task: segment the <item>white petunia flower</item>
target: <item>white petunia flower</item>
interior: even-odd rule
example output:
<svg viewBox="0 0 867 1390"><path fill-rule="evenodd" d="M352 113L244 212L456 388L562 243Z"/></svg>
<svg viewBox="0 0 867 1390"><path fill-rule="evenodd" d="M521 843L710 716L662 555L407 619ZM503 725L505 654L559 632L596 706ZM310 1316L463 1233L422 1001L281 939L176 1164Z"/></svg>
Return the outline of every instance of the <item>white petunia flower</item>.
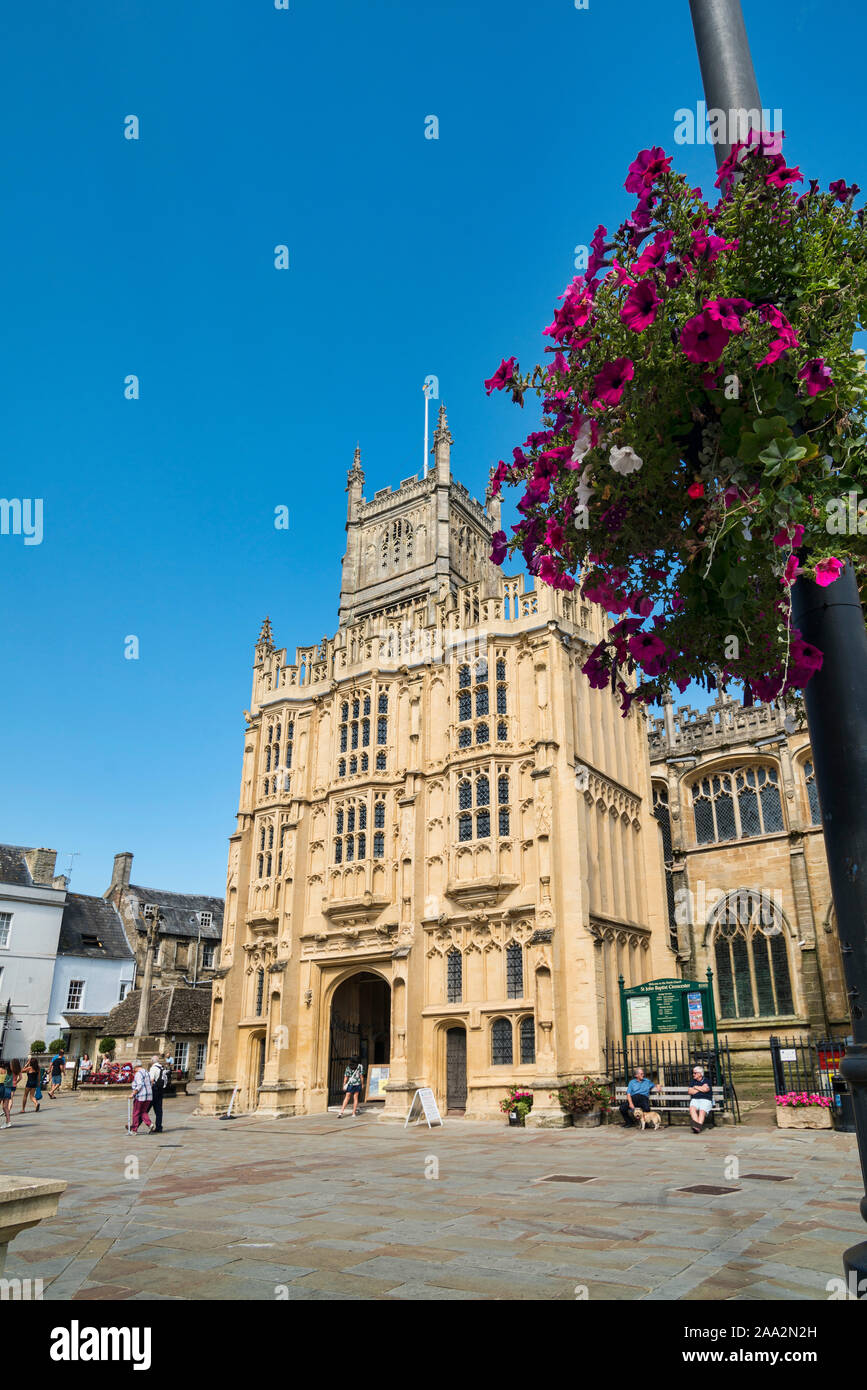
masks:
<svg viewBox="0 0 867 1390"><path fill-rule="evenodd" d="M610 450L609 461L611 466L614 470L622 475L626 475L638 470L643 466L643 461L630 446L620 447L615 447Z"/></svg>
<svg viewBox="0 0 867 1390"><path fill-rule="evenodd" d="M580 463L592 447L591 438L592 433L590 420L585 420L580 429L578 434L575 438L573 449L570 461Z"/></svg>

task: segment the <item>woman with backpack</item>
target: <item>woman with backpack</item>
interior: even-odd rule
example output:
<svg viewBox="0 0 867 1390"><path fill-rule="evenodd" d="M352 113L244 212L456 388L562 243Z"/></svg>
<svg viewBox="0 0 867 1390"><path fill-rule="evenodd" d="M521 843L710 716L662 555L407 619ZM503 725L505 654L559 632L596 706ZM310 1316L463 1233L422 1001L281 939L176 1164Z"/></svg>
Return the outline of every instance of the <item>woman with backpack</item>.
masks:
<svg viewBox="0 0 867 1390"><path fill-rule="evenodd" d="M342 1107L338 1117L342 1117L350 1097L352 1095L353 1105L352 1115L357 1117L359 1096L361 1092L364 1075L364 1064L356 1058L352 1062L346 1065L344 1076L344 1083L343 1088L345 1093Z"/></svg>

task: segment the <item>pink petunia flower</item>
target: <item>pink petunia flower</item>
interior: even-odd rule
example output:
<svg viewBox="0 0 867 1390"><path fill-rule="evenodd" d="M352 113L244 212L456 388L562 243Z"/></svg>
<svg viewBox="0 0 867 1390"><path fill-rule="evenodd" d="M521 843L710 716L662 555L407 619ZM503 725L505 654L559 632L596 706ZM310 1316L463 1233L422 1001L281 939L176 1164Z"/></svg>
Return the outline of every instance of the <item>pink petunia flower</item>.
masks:
<svg viewBox="0 0 867 1390"><path fill-rule="evenodd" d="M816 563L815 582L821 587L827 587L836 581L844 568L844 562L834 557L830 557Z"/></svg>
<svg viewBox="0 0 867 1390"><path fill-rule="evenodd" d="M690 362L697 363L718 361L731 336L729 331L718 321L704 311L686 322L681 333L680 344L683 351Z"/></svg>
<svg viewBox="0 0 867 1390"><path fill-rule="evenodd" d="M660 299L654 283L651 279L643 279L632 287L627 295L620 313L620 318L624 325L632 331L638 333L642 332L654 322L660 305Z"/></svg>
<svg viewBox="0 0 867 1390"><path fill-rule="evenodd" d="M654 147L640 152L630 166L625 186L626 191L638 195L643 194L661 175L669 170L671 165L671 157L667 157L662 147Z"/></svg>
<svg viewBox="0 0 867 1390"><path fill-rule="evenodd" d="M715 319L730 332L735 333L743 331L742 316L754 307L751 301L743 298L721 298L714 300L707 301L704 306L704 310L711 318Z"/></svg>
<svg viewBox="0 0 867 1390"><path fill-rule="evenodd" d="M624 357L607 364L593 379L598 401L603 404L613 406L620 402L625 384L634 377L634 365L631 359Z"/></svg>
<svg viewBox="0 0 867 1390"><path fill-rule="evenodd" d="M493 390L501 390L508 386L514 376L514 370L517 359L513 356L507 360L503 360L493 376L485 381L486 393L489 397Z"/></svg>
<svg viewBox="0 0 867 1390"><path fill-rule="evenodd" d="M843 179L840 179L829 183L829 190L839 202L843 203L856 196L861 191L859 186L855 183L848 187Z"/></svg>
<svg viewBox="0 0 867 1390"><path fill-rule="evenodd" d="M833 387L834 383L830 372L825 363L823 358L819 357L808 362L797 373L798 378L805 382L808 396L814 396Z"/></svg>
<svg viewBox="0 0 867 1390"><path fill-rule="evenodd" d="M507 538L505 532L500 530L493 533L492 538L492 550L490 556L490 560L494 565L501 566L503 563L507 554Z"/></svg>
<svg viewBox="0 0 867 1390"><path fill-rule="evenodd" d="M705 494L705 488L703 482L697 481L691 484L687 490L689 497L695 500L702 498Z"/></svg>

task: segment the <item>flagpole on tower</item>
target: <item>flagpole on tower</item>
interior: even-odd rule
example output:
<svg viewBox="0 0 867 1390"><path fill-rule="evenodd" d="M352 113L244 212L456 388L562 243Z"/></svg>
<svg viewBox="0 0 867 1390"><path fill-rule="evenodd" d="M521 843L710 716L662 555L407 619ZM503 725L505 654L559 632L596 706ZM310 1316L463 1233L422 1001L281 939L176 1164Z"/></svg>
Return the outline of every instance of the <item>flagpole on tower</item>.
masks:
<svg viewBox="0 0 867 1390"><path fill-rule="evenodd" d="M429 428L429 414L430 384L426 381L423 385L423 391L425 399L424 452L423 478L427 478L428 470Z"/></svg>

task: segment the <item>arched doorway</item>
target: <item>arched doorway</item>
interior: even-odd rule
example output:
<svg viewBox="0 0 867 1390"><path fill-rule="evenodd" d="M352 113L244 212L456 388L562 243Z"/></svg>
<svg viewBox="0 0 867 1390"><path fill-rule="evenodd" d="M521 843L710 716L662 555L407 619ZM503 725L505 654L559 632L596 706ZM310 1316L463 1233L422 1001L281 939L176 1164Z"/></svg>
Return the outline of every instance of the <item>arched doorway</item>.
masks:
<svg viewBox="0 0 867 1390"><path fill-rule="evenodd" d="M336 989L331 1000L328 1080L328 1105L341 1104L343 1099L343 1078L346 1065L357 1059L364 1064L366 1076L370 1064L388 1064L390 1059L391 991L386 981L380 976L368 971L362 971L347 978Z"/></svg>
<svg viewBox="0 0 867 1390"><path fill-rule="evenodd" d="M266 1056L266 1041L264 1032L258 1032L251 1035L248 1046L247 1063L244 1089L240 1099L239 1111L254 1112L257 1108L259 1090L263 1082Z"/></svg>
<svg viewBox="0 0 867 1390"><path fill-rule="evenodd" d="M463 1027L457 1026L448 1028L446 1035L446 1105L447 1113L465 1113L467 1098L467 1053L466 1032Z"/></svg>

